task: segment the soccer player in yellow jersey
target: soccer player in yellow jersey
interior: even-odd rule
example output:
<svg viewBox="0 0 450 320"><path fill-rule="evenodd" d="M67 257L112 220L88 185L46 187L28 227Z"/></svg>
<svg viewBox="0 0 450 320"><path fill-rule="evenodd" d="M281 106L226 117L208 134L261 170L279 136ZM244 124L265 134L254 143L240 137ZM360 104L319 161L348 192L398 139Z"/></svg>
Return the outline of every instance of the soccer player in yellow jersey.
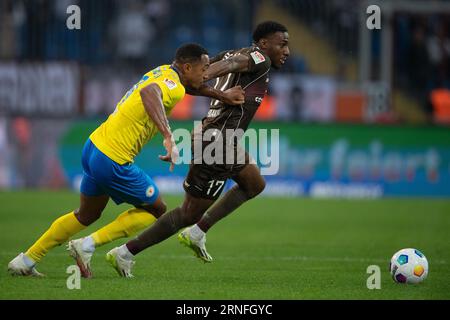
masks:
<svg viewBox="0 0 450 320"><path fill-rule="evenodd" d="M165 156L159 156L161 160L169 162L172 171L178 153L167 118L173 108L185 95L185 87L199 89L205 79L205 73L209 65L209 58L206 50L197 44L185 44L178 49L173 64L160 66L145 74L141 80L127 92L118 104L114 112L91 134L82 151L83 180L81 184L80 207L56 219L50 227L25 253L21 253L8 264L8 271L14 275L23 275L42 276L34 266L53 248L64 243L70 238L97 220L101 215L110 198L117 204L125 202L135 206L118 216L116 220L85 238L69 241L68 248L71 256L75 258L83 277L92 277L90 261L95 248L111 241L134 234L151 224L166 211L166 206L153 180L140 168L134 164L133 160L147 142L159 132L164 136L163 144L167 152ZM204 90L204 95L226 101L232 104L239 104L243 102L242 89L236 87L223 92L214 89Z"/></svg>

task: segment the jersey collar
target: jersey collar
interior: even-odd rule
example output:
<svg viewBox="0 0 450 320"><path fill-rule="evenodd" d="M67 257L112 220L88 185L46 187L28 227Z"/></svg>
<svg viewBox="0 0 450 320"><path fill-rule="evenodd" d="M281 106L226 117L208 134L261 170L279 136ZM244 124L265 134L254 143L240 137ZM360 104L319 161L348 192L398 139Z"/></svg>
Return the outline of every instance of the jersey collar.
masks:
<svg viewBox="0 0 450 320"><path fill-rule="evenodd" d="M180 73L178 69L173 65L171 65L170 68L175 71L179 78L180 80L181 78Z"/></svg>

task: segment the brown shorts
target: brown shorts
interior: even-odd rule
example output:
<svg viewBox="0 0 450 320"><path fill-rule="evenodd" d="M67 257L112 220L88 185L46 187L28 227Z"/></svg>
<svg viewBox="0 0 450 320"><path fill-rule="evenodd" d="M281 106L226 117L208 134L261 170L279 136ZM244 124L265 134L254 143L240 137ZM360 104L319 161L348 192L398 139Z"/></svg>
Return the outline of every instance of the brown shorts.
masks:
<svg viewBox="0 0 450 320"><path fill-rule="evenodd" d="M234 165L224 164L191 164L189 171L183 185L185 191L193 197L206 199L215 200L219 197L226 183L229 178L233 179L250 161L250 157L246 151L245 154L245 163L233 164Z"/></svg>

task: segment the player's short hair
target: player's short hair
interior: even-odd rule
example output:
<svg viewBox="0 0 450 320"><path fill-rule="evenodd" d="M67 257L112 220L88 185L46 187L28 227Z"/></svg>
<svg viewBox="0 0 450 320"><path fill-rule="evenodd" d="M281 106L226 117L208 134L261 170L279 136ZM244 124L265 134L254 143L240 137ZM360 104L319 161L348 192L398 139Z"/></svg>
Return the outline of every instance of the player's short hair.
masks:
<svg viewBox="0 0 450 320"><path fill-rule="evenodd" d="M253 33L253 39L256 44L260 39L261 39L266 37L277 32L287 32L287 28L283 25L277 22L273 21L266 21L257 25Z"/></svg>
<svg viewBox="0 0 450 320"><path fill-rule="evenodd" d="M175 57L175 61L179 62L180 63L189 63L196 62L200 60L201 60L201 56L204 54L208 54L207 50L198 44L194 43L188 43L181 46L177 49Z"/></svg>

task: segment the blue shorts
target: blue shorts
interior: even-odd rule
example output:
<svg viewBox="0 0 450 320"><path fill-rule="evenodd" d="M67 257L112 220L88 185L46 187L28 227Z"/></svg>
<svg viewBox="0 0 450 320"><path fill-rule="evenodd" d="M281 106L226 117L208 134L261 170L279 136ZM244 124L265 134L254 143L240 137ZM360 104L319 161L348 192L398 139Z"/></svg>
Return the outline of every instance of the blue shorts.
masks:
<svg viewBox="0 0 450 320"><path fill-rule="evenodd" d="M137 206L141 206L154 203L159 195L159 191L153 180L140 168L136 165L132 163L120 165L112 160L104 154L88 139L83 148L82 155L83 176L80 191L85 195L90 196L109 195L117 205L125 202Z"/></svg>

